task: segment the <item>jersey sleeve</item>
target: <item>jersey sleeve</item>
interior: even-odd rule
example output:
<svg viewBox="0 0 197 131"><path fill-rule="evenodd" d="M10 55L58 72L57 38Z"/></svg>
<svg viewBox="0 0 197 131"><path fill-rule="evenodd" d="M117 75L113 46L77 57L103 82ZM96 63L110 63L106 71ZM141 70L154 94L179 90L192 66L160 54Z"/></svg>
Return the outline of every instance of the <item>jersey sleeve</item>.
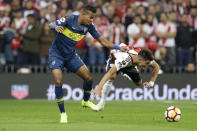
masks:
<svg viewBox="0 0 197 131"><path fill-rule="evenodd" d="M54 22L56 22L56 25L61 26L62 26L66 25L69 19L71 19L71 16L67 15L65 16L64 16Z"/></svg>
<svg viewBox="0 0 197 131"><path fill-rule="evenodd" d="M98 32L93 24L90 24L89 29L90 30L88 30L90 34L91 34L94 39L97 39L101 36L99 32Z"/></svg>

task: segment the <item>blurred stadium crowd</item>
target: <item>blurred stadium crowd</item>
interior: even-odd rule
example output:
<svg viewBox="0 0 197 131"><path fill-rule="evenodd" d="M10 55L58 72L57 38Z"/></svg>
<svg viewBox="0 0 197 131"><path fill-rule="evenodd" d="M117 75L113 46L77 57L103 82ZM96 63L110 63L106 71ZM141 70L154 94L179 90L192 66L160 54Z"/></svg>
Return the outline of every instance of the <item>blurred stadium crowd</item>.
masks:
<svg viewBox="0 0 197 131"><path fill-rule="evenodd" d="M119 44L123 42L138 48L148 47L153 53L161 68L165 72L169 72L174 67L179 67L187 71L192 72L195 70L195 47L197 43L197 0L0 0L0 65L3 66L11 64L18 65L47 65L48 61L48 51L57 32L50 30L48 26L49 22L71 13L78 15L84 5L89 4L96 8L96 16L94 22L94 24L99 32L105 37L113 43ZM85 38L78 42L77 47L77 52L87 65L104 65L109 51L101 45L88 34Z"/></svg>

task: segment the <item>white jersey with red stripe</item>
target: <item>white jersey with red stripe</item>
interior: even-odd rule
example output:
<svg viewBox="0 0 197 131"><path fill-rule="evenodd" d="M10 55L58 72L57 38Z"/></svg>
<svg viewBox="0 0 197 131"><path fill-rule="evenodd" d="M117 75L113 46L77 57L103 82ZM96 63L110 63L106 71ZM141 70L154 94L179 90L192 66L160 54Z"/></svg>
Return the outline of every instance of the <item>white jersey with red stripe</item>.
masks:
<svg viewBox="0 0 197 131"><path fill-rule="evenodd" d="M116 50L116 49L111 50L110 55L111 55L110 57L111 59L110 58L107 62L107 68L108 66L111 67L114 65L116 66L117 70L118 71L123 68L131 66L136 66L132 64L132 56L131 58L130 54L137 55L139 54L137 53L139 53L141 49L136 49L131 46L129 46L123 43L121 43L120 46L123 47L128 47L130 50L127 52L121 52L120 50ZM114 64L110 63L109 62L112 58L113 59L114 62L112 63ZM111 65L108 65L109 64Z"/></svg>

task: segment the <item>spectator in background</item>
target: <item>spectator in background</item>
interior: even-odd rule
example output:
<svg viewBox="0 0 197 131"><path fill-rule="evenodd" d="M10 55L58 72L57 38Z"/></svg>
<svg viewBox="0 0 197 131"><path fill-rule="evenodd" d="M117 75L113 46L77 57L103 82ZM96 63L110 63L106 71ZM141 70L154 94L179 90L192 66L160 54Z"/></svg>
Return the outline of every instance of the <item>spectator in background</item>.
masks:
<svg viewBox="0 0 197 131"><path fill-rule="evenodd" d="M146 17L145 10L144 6L141 5L137 7L137 10L136 15L139 15L141 19L141 23L144 24L146 21Z"/></svg>
<svg viewBox="0 0 197 131"><path fill-rule="evenodd" d="M103 0L96 0L95 3L96 1L96 6L102 8L103 4ZM93 1L94 1L95 0L93 0Z"/></svg>
<svg viewBox="0 0 197 131"><path fill-rule="evenodd" d="M112 23L113 21L113 16L115 13L115 8L113 6L109 5L107 9L107 17L109 21L109 23Z"/></svg>
<svg viewBox="0 0 197 131"><path fill-rule="evenodd" d="M84 2L82 0L78 0L76 4L75 6L74 4L75 12L74 10L73 14L78 15L80 14L80 12L84 5Z"/></svg>
<svg viewBox="0 0 197 131"><path fill-rule="evenodd" d="M153 17L153 24L154 26L158 24L158 20L155 14L156 14L155 8L154 5L150 5L148 8L148 14L151 14Z"/></svg>
<svg viewBox="0 0 197 131"><path fill-rule="evenodd" d="M169 12L168 16L169 16L169 20L170 20L170 22L172 22L173 24L178 25L176 24L178 21L177 17L176 17L176 12L173 11L172 12ZM180 21L180 20L179 21Z"/></svg>
<svg viewBox="0 0 197 131"><path fill-rule="evenodd" d="M194 45L195 45L194 40L192 36L193 36L194 29L190 26L189 26L187 21L188 17L188 15L187 14L183 14L181 18L181 24L178 26L177 31L176 41L177 51L177 65L183 67L187 66L188 64L193 63L193 59Z"/></svg>
<svg viewBox="0 0 197 131"><path fill-rule="evenodd" d="M4 6L0 6L0 30L1 32L4 28L9 26L10 18L9 17L5 15L5 10Z"/></svg>
<svg viewBox="0 0 197 131"><path fill-rule="evenodd" d="M68 7L68 1L66 0L61 0L58 4L57 13L56 11L57 15L57 18L61 18L62 16L66 16L63 14L66 14Z"/></svg>
<svg viewBox="0 0 197 131"><path fill-rule="evenodd" d="M160 15L162 12L162 8L160 4L158 3L156 4L155 5L155 11L156 13L155 14L158 20L160 19Z"/></svg>
<svg viewBox="0 0 197 131"><path fill-rule="evenodd" d="M116 13L113 17L113 22L109 27L109 41L115 44L119 44L126 41L124 41L125 35L125 30L124 25L120 23L120 16L117 14Z"/></svg>
<svg viewBox="0 0 197 131"><path fill-rule="evenodd" d="M101 25L103 29L102 30L108 31L109 25L110 25L109 22L108 18L104 15L103 14L102 9L99 7L97 7L96 10L96 14L94 15L101 17Z"/></svg>
<svg viewBox="0 0 197 131"><path fill-rule="evenodd" d="M46 18L48 21L52 21L56 19L55 13L56 11L56 6L53 6L56 4L52 4L47 7Z"/></svg>
<svg viewBox="0 0 197 131"><path fill-rule="evenodd" d="M20 9L18 10L16 10L15 13L14 21L16 26L16 30L20 31L20 32L24 33L27 25L27 19L23 18L22 14L22 10Z"/></svg>
<svg viewBox="0 0 197 131"><path fill-rule="evenodd" d="M5 40L5 38L4 29L9 26L10 18L6 16L5 15L5 10L4 6L0 6L0 65L3 64L5 64L5 60L3 52L4 52Z"/></svg>
<svg viewBox="0 0 197 131"><path fill-rule="evenodd" d="M11 6L8 4L7 3L4 7L4 11L5 11L4 15L7 17L10 17L11 10Z"/></svg>
<svg viewBox="0 0 197 131"><path fill-rule="evenodd" d="M158 47L157 42L157 38L155 32L156 25L155 27L153 23L154 16L152 14L148 14L147 17L147 21L143 26L143 30L145 33L146 43L147 47L152 51L153 55L154 53L157 49Z"/></svg>
<svg viewBox="0 0 197 131"><path fill-rule="evenodd" d="M127 33L129 38L129 45L133 46L137 48L141 48L145 47L144 30L143 32L141 21L141 17L138 15L137 14L134 18L134 23L130 24L127 29Z"/></svg>
<svg viewBox="0 0 197 131"><path fill-rule="evenodd" d="M11 46L11 42L15 37L19 37L19 35L16 31L16 25L15 21L12 20L10 23L10 26L5 29L5 46L4 50L5 48L4 52L5 56L6 64L12 64L16 63L14 60L14 51L12 47ZM16 51L15 54L16 56Z"/></svg>
<svg viewBox="0 0 197 131"><path fill-rule="evenodd" d="M41 10L45 8L46 8L52 4L52 1L50 0L39 0L40 2L40 8Z"/></svg>
<svg viewBox="0 0 197 131"><path fill-rule="evenodd" d="M22 5L20 5L20 0L12 0L10 6L11 4L11 14L10 14L12 18L14 15L15 11L21 9Z"/></svg>
<svg viewBox="0 0 197 131"><path fill-rule="evenodd" d="M160 69L159 73L162 74L164 70L165 71L168 71L168 65L166 60L167 52L165 47L161 47L156 50L154 56L155 54L155 59L158 64L160 65Z"/></svg>
<svg viewBox="0 0 197 131"><path fill-rule="evenodd" d="M173 9L176 13L177 21L181 22L180 21L181 17L182 14L187 13L188 10L185 3L184 4L184 0L177 0L174 2Z"/></svg>
<svg viewBox="0 0 197 131"><path fill-rule="evenodd" d="M197 7L192 7L190 10L189 16L188 19L189 25L192 26L196 31L197 29Z"/></svg>
<svg viewBox="0 0 197 131"><path fill-rule="evenodd" d="M192 7L191 9L190 7L190 12L188 18L188 22L189 24L194 30L193 36L195 45L197 45L197 7Z"/></svg>
<svg viewBox="0 0 197 131"><path fill-rule="evenodd" d="M166 13L161 13L160 18L160 22L157 26L156 29L156 34L159 39L159 44L161 47L165 47L167 51L167 56L166 63L168 64L169 70L170 72L170 70L175 64L176 57L174 56L176 55L175 50L175 43L176 31L177 33L176 29L176 25L168 21L168 18Z"/></svg>
<svg viewBox="0 0 197 131"><path fill-rule="evenodd" d="M133 18L134 16L133 11L131 7L129 7L126 9L126 13L124 21L125 28L126 30L128 26L133 23Z"/></svg>
<svg viewBox="0 0 197 131"><path fill-rule="evenodd" d="M197 7L197 1L195 0L188 0L190 3L190 7Z"/></svg>
<svg viewBox="0 0 197 131"><path fill-rule="evenodd" d="M49 22L45 22L42 28L42 30L40 39L39 44L40 42L40 51L39 49L40 55L40 64L42 64L46 65L48 62L48 55L49 49L51 46L51 44L53 40L55 37L56 33L52 31L51 33L51 31L48 25L49 25Z"/></svg>
<svg viewBox="0 0 197 131"><path fill-rule="evenodd" d="M40 63L39 52L39 40L41 36L41 31L42 31L41 27L39 23L36 19L36 17L32 14L30 14L27 16L28 22L26 33L23 34L23 60L24 64L38 64Z"/></svg>
<svg viewBox="0 0 197 131"><path fill-rule="evenodd" d="M38 13L33 7L33 1L31 0L27 0L25 3L23 12L24 18L28 18L27 17L29 14L33 14L34 16L38 17Z"/></svg>
<svg viewBox="0 0 197 131"><path fill-rule="evenodd" d="M171 3L169 3L164 11L168 14L173 11L174 11L173 8L173 4Z"/></svg>
<svg viewBox="0 0 197 131"><path fill-rule="evenodd" d="M87 42L89 46L89 52L88 57L89 61L88 59L90 65L94 65L98 64L101 65L105 63L106 58L103 46L96 40L95 41L89 33L87 36ZM108 37L106 33L103 29L101 25L101 18L100 16L96 16L95 19L95 20L94 24L98 32L105 38L107 38Z"/></svg>
<svg viewBox="0 0 197 131"><path fill-rule="evenodd" d="M47 19L45 18L47 11L46 9L41 9L39 13L39 19L37 20L39 20L41 25L43 25L46 21L47 23Z"/></svg>
<svg viewBox="0 0 197 131"><path fill-rule="evenodd" d="M59 20L60 18L67 15L67 10L63 9L61 10L60 10L58 15L57 16Z"/></svg>

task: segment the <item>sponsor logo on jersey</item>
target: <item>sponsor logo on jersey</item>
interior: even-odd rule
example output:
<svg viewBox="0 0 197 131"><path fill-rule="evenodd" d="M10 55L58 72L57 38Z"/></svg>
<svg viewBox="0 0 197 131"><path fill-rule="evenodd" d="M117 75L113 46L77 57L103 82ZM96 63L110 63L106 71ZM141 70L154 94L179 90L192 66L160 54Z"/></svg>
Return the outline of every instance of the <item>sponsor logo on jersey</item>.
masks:
<svg viewBox="0 0 197 131"><path fill-rule="evenodd" d="M123 60L122 63L124 66L126 63L126 61Z"/></svg>
<svg viewBox="0 0 197 131"><path fill-rule="evenodd" d="M78 33L73 32L66 27L63 28L65 28L63 32L62 33L66 36L72 40L77 42L81 40L82 39L84 39L82 38L86 36Z"/></svg>

